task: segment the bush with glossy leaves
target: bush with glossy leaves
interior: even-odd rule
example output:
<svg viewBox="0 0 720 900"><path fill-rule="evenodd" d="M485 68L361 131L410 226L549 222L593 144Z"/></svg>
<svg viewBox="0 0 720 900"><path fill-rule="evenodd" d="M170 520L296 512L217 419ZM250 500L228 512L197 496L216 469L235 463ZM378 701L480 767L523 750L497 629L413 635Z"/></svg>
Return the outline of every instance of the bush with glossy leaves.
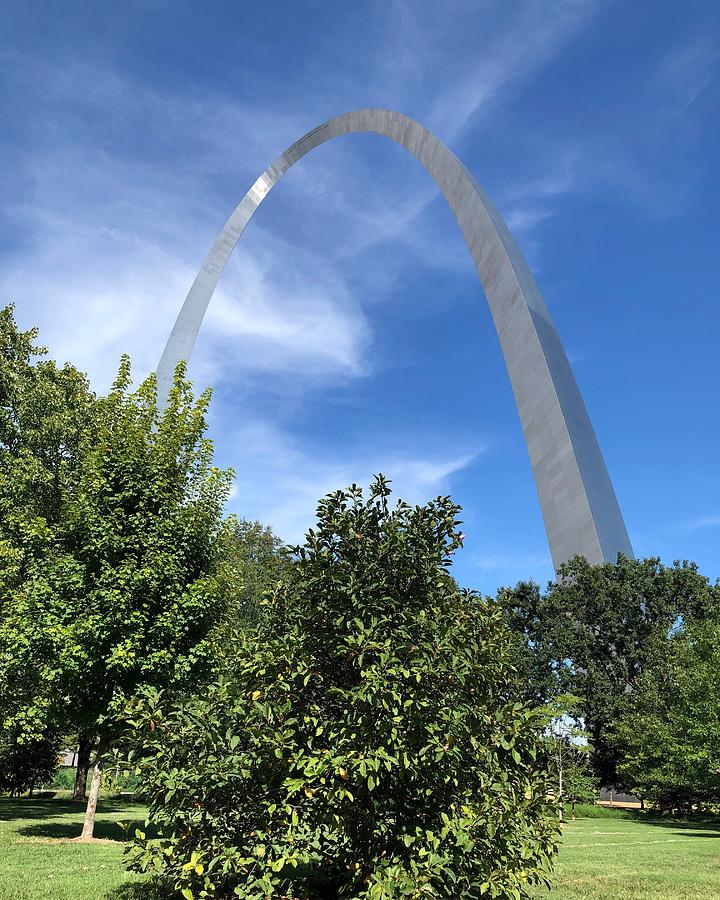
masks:
<svg viewBox="0 0 720 900"><path fill-rule="evenodd" d="M238 635L229 677L183 705L168 705L161 694L147 693L132 709L129 720L142 787L158 837L150 839L139 831L129 851L130 867L168 878L186 898L218 896L293 898L522 898L547 877L556 842L557 818L546 799L546 775L538 762L540 717L517 700L507 632L494 605L458 588L448 571L453 553L462 545L457 507L446 497L416 508L401 502L390 508L388 482L379 476L366 501L357 486L328 496L319 504L317 524L267 604L261 623Z"/></svg>

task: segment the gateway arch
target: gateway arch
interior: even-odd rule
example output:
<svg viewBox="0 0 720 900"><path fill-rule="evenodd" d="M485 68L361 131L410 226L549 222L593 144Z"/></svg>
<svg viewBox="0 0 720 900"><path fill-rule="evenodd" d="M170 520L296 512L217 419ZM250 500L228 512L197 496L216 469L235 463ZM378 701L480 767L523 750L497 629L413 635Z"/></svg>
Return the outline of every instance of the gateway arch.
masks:
<svg viewBox="0 0 720 900"><path fill-rule="evenodd" d="M229 218L211 248L190 289L165 348L157 370L159 401L165 402L178 363L189 358L210 299L232 251L255 210L286 171L311 150L333 138L350 133L371 132L390 138L405 147L430 173L455 216L470 251L488 301L508 371L530 459L552 557L555 568L579 553L592 563L616 560L618 551L632 558L632 549L615 493L584 403L565 352L533 276L503 220L473 176L444 144L417 122L397 112L378 109L361 109L332 119L307 133L291 146L261 174Z"/></svg>

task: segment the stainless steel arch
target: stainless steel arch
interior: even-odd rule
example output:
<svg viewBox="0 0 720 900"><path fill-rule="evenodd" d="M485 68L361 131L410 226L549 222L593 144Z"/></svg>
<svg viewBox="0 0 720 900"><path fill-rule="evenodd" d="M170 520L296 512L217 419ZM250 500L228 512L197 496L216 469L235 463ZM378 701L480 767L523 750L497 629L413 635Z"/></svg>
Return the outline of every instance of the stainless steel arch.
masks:
<svg viewBox="0 0 720 900"><path fill-rule="evenodd" d="M632 557L632 548L602 454L568 360L537 285L505 223L480 186L450 150L419 123L397 112L365 108L329 120L295 142L260 175L223 227L193 283L170 336L158 367L158 397L165 402L177 363L190 357L204 314L228 258L253 213L282 175L309 151L334 137L355 132L375 132L399 143L421 162L436 182L454 214L470 250L487 297L508 370L530 458L555 568L578 553L592 563L615 560L619 551Z"/></svg>

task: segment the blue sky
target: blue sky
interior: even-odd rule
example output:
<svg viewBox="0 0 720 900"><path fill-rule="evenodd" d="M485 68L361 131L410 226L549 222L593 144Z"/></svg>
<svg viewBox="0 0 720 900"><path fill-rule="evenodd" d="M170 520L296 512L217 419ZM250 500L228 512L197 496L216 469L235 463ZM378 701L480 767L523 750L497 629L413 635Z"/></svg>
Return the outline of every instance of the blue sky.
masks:
<svg viewBox="0 0 720 900"><path fill-rule="evenodd" d="M599 438L637 554L693 559L713 578L720 575L718 212L720 205L720 6L715 2L588 0L341 3L317 2L10 2L0 22L0 300L15 302L22 325L38 324L54 356L85 368L98 391L107 388L122 352L130 352L139 378L154 369L177 311L216 231L263 168L306 131L336 114L366 105L397 109L423 122L454 150L500 207L532 267L571 359ZM530 468L501 353L479 282L456 224L424 170L404 150L377 136L355 134L317 149L287 174L250 223L216 293L190 368L196 384L216 387L211 421L218 461L238 471L233 511L269 523L288 541L301 538L320 494L383 470L411 502L449 492L463 506L467 544L455 567L460 582L487 592L529 576L544 582L553 573Z"/></svg>

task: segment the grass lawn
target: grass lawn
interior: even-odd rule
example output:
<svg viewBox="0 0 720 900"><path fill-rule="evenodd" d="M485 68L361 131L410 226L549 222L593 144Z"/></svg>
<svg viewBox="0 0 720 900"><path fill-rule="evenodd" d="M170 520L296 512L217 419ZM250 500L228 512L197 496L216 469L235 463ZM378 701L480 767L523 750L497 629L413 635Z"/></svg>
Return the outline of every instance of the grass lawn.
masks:
<svg viewBox="0 0 720 900"><path fill-rule="evenodd" d="M107 839L105 843L81 844L70 841L80 833L84 810L82 805L64 800L0 798L0 900L95 900L100 897L115 900L148 897L148 893L138 877L125 872L122 861L124 833L116 822L133 822L141 826L145 816L144 807L129 803L116 801L99 802L95 837Z"/></svg>
<svg viewBox="0 0 720 900"><path fill-rule="evenodd" d="M633 819L595 818L571 822L565 828L552 892L540 891L537 896L549 900L718 900L720 896L720 824L637 821ZM123 831L116 825L117 821L142 823L145 813L143 806L108 800L99 805L96 835L108 842L81 845L70 840L79 834L84 810L77 804L61 800L0 798L0 900L150 900L149 886L138 877L125 873L122 862Z"/></svg>
<svg viewBox="0 0 720 900"><path fill-rule="evenodd" d="M562 845L557 861L553 891L537 895L552 900L680 900L718 900L720 896L720 825L665 821L654 823L629 819L578 819L564 827Z"/></svg>

